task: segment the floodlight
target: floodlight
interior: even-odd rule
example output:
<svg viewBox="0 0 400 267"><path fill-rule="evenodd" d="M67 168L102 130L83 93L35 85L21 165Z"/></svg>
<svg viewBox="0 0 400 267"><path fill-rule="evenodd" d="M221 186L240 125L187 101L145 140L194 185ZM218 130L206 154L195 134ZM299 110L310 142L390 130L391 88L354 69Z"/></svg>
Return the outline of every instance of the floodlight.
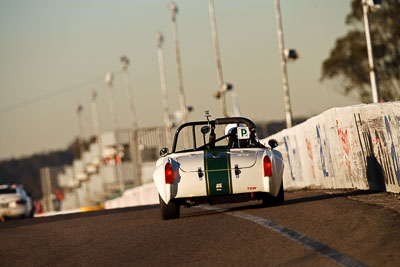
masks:
<svg viewBox="0 0 400 267"><path fill-rule="evenodd" d="M156 34L156 38L158 41L160 45L164 40L163 33L162 35L161 31L158 31Z"/></svg>
<svg viewBox="0 0 400 267"><path fill-rule="evenodd" d="M229 91L233 89L233 85L230 83L224 83L222 87L223 90L225 91Z"/></svg>
<svg viewBox="0 0 400 267"><path fill-rule="evenodd" d="M124 55L120 57L120 60L122 64L124 69L126 69L129 65L130 62L128 57Z"/></svg>
<svg viewBox="0 0 400 267"><path fill-rule="evenodd" d="M111 72L107 72L109 73L106 73L105 80L106 83L110 85L112 84L113 80L113 74Z"/></svg>
<svg viewBox="0 0 400 267"><path fill-rule="evenodd" d="M295 49L285 49L284 52L284 54L287 60L295 60L299 58L299 55Z"/></svg>
<svg viewBox="0 0 400 267"><path fill-rule="evenodd" d="M178 9L176 4L175 2L171 2L168 4L168 8L173 16L174 16L178 13Z"/></svg>

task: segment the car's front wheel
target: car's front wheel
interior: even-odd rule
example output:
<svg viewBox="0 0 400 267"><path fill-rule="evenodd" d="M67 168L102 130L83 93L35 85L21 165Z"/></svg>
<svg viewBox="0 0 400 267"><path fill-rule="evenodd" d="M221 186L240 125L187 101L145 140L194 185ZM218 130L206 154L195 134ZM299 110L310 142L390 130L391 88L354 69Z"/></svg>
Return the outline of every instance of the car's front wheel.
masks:
<svg viewBox="0 0 400 267"><path fill-rule="evenodd" d="M31 210L29 214L29 218L33 218L34 216L35 210L35 206L32 206Z"/></svg>
<svg viewBox="0 0 400 267"><path fill-rule="evenodd" d="M164 220L179 218L180 216L180 205L177 204L172 201L170 201L167 205L161 197L159 194L159 199L160 205L161 215Z"/></svg>

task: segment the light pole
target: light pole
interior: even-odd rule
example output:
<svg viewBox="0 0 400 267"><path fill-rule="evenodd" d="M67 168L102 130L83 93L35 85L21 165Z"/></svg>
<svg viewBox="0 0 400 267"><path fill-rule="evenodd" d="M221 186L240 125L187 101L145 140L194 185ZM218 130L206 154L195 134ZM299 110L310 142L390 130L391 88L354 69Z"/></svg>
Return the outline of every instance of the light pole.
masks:
<svg viewBox="0 0 400 267"><path fill-rule="evenodd" d="M83 173L87 172L86 171L86 163L84 157L84 146L83 142L84 136L83 121L82 116L83 106L80 104L79 103L76 110L77 114L79 127L79 142L80 154L82 165ZM91 204L90 191L89 185L89 181L87 179L85 188L86 192L86 196L87 204L89 205Z"/></svg>
<svg viewBox="0 0 400 267"><path fill-rule="evenodd" d="M182 123L186 123L188 120L188 112L186 104L185 96L184 92L183 81L182 67L181 60L179 43L178 38L178 34L176 18L178 11L177 5L173 2L168 3L168 9L170 10L172 18L173 30L174 39L174 43L176 55L176 60L178 80L179 97L180 109L182 113L183 117L182 118ZM184 142L185 148L189 146L189 135L188 131L184 136Z"/></svg>
<svg viewBox="0 0 400 267"><path fill-rule="evenodd" d="M79 150L82 163L83 161L84 163L83 154L83 134L83 125L82 116L83 106L80 104L78 104L76 111L78 119L79 137Z"/></svg>
<svg viewBox="0 0 400 267"><path fill-rule="evenodd" d="M126 90L128 97L130 105L130 109L132 128L132 135L131 137L133 157L132 156L133 172L133 176L135 180L135 186L142 185L141 178L141 159L139 150L138 139L138 127L136 114L134 106L134 102L131 83L129 75L128 68L130 62L127 56L122 56L120 59L122 65Z"/></svg>
<svg viewBox="0 0 400 267"><path fill-rule="evenodd" d="M286 125L287 129L288 128L292 127L292 113L290 101L289 89L287 73L287 69L286 62L287 64L287 59L284 53L284 43L282 26L282 22L280 10L280 0L275 0L276 19L277 23L277 30L279 45L279 49L281 57L282 79L283 88L285 105Z"/></svg>
<svg viewBox="0 0 400 267"><path fill-rule="evenodd" d="M380 2L382 1L365 0L361 0L363 8L363 13L365 32L367 46L369 67L370 79L372 94L373 103L378 103L379 101L379 93L378 82L376 78L374 66L372 47L371 40L368 15L370 9L377 8L381 7L380 6Z"/></svg>
<svg viewBox="0 0 400 267"><path fill-rule="evenodd" d="M216 23L215 12L214 7L213 0L209 0L209 9L211 25L213 40L215 57L216 59L217 73L218 81L218 85L220 92L224 91L223 87L224 85L223 79L222 66L220 56L219 46L217 34ZM220 96L219 97L221 105L222 110L222 114L224 117L228 117L226 104L225 93L221 93Z"/></svg>
<svg viewBox="0 0 400 267"><path fill-rule="evenodd" d="M130 106L131 121L132 125L132 129L136 130L138 127L136 114L134 104L133 98L132 87L129 75L128 69L130 62L128 57L126 56L121 56L120 59L122 65L126 90Z"/></svg>
<svg viewBox="0 0 400 267"><path fill-rule="evenodd" d="M166 77L164 59L162 45L164 39L162 34L163 33L159 32L156 34L156 38L158 42L157 48L158 52L159 66L160 75L161 89L162 97L163 101L164 117L165 132L166 130L167 147L171 148L172 133L171 132L171 124L169 116L169 108L167 94L167 90Z"/></svg>
<svg viewBox="0 0 400 267"><path fill-rule="evenodd" d="M117 156L119 156L120 148L118 133L118 126L116 110L115 105L115 100L113 88L113 74L110 72L108 72L105 77L105 81L108 85L108 88L110 109L112 117L113 128L115 140L116 152ZM119 182L120 189L121 195L122 195L124 191L125 183L123 175L122 167L120 162L116 161L115 164L116 164L117 174L117 179Z"/></svg>
<svg viewBox="0 0 400 267"><path fill-rule="evenodd" d="M96 141L99 153L100 160L100 164L102 164L102 150L101 137L99 124L97 108L97 92L93 89L92 88L92 93L91 104L92 114L93 126L95 133L96 137ZM101 181L104 193L106 194L106 189L104 176L102 171L99 165L99 174Z"/></svg>

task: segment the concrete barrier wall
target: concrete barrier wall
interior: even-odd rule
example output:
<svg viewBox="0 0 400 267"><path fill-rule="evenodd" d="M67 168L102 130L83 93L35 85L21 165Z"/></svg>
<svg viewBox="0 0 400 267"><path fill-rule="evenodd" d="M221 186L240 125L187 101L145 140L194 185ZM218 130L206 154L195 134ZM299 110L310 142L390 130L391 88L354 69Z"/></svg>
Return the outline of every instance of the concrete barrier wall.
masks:
<svg viewBox="0 0 400 267"><path fill-rule="evenodd" d="M330 188L354 188L393 192L400 193L400 102L376 104L361 105L339 108L332 108L317 116L311 118L303 123L282 131L261 141L265 144L272 138L276 139L280 144L277 149L283 154L285 164L284 177L284 188L302 188L307 187Z"/></svg>

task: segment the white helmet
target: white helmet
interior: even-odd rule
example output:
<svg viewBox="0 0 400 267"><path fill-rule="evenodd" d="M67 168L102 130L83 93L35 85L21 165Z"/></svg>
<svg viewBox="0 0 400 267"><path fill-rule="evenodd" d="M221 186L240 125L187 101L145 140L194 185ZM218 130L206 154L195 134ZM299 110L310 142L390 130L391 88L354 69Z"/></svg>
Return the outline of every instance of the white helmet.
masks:
<svg viewBox="0 0 400 267"><path fill-rule="evenodd" d="M232 131L238 127L236 123L231 123L233 124L228 124L225 129L225 135L227 135L231 133L232 133ZM239 123L239 127L245 127L246 125L242 123Z"/></svg>
<svg viewBox="0 0 400 267"><path fill-rule="evenodd" d="M227 135L231 133L232 133L232 132L236 127L237 129L237 124L233 124L235 123L231 124L228 124L225 128L225 135Z"/></svg>

